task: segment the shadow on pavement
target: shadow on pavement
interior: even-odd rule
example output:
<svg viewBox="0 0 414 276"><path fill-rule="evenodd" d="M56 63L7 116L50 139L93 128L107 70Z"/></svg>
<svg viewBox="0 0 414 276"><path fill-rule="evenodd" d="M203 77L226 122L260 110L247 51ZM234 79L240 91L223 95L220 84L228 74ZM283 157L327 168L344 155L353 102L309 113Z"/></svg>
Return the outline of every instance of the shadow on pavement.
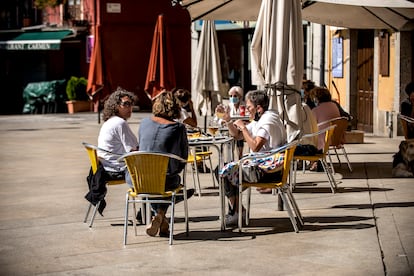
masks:
<svg viewBox="0 0 414 276"><path fill-rule="evenodd" d="M401 207L414 207L414 202L391 202L387 203L383 203L365 204L353 204L337 205L331 207L333 208L340 208L359 209L371 209L382 208Z"/></svg>

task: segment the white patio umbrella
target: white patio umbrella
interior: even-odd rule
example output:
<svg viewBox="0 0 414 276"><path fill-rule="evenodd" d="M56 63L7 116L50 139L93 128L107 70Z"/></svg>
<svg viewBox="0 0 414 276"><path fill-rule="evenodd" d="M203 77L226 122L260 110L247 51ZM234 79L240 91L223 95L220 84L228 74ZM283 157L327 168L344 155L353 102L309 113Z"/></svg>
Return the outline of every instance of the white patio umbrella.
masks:
<svg viewBox="0 0 414 276"><path fill-rule="evenodd" d="M395 31L414 30L414 1L398 0L319 0L317 1L304 1L303 6L302 15L303 19L313 22L326 25L359 29L391 29Z"/></svg>
<svg viewBox="0 0 414 276"><path fill-rule="evenodd" d="M197 49L195 60L195 69L193 77L193 81L197 95L196 98L196 106L203 116L207 116L208 110L214 113L213 109L221 101L220 92L222 85L222 79L219 52L217 36L214 21L203 21L203 24Z"/></svg>
<svg viewBox="0 0 414 276"><path fill-rule="evenodd" d="M271 100L269 108L277 111L286 124L288 139L289 142L301 135L302 126L300 89L303 75L303 41L301 7L299 0L263 0L260 10L252 42L251 49L252 83L267 90Z"/></svg>

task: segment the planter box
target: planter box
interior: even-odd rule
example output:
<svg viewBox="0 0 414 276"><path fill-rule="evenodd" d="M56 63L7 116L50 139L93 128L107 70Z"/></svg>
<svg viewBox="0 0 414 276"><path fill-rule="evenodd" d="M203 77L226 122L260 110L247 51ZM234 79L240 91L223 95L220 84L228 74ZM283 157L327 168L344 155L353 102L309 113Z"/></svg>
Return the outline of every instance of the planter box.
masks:
<svg viewBox="0 0 414 276"><path fill-rule="evenodd" d="M351 131L346 131L345 134L345 143L350 144L355 144L364 143L364 133L363 131L353 130Z"/></svg>
<svg viewBox="0 0 414 276"><path fill-rule="evenodd" d="M78 112L92 111L91 110L91 102L89 101L67 101L66 104L67 102L68 113L72 114Z"/></svg>

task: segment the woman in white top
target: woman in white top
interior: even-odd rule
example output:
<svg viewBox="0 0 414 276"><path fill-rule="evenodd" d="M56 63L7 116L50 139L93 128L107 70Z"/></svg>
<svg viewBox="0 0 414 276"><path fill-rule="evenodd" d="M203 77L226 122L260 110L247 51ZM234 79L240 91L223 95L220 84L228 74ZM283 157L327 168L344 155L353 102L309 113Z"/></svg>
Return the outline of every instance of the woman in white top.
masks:
<svg viewBox="0 0 414 276"><path fill-rule="evenodd" d="M128 152L138 150L138 141L132 130L130 128L127 121L131 116L135 98L134 94L118 87L116 91L111 94L105 103L103 113L103 120L104 122L100 130L98 138L98 147L110 152L98 151L97 154L101 163L110 176L116 177L120 175L125 175L126 183L132 187L132 182L127 172L125 163L116 161L120 156Z"/></svg>

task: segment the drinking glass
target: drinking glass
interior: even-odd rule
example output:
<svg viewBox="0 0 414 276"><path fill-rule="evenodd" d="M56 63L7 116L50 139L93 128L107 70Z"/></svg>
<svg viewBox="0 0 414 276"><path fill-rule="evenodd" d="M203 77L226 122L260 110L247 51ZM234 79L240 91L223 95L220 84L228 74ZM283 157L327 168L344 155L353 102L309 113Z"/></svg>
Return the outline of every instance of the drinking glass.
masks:
<svg viewBox="0 0 414 276"><path fill-rule="evenodd" d="M215 136L219 129L219 126L217 121L213 120L211 120L208 125L208 130L211 135L212 133L213 139L214 142L215 140Z"/></svg>

